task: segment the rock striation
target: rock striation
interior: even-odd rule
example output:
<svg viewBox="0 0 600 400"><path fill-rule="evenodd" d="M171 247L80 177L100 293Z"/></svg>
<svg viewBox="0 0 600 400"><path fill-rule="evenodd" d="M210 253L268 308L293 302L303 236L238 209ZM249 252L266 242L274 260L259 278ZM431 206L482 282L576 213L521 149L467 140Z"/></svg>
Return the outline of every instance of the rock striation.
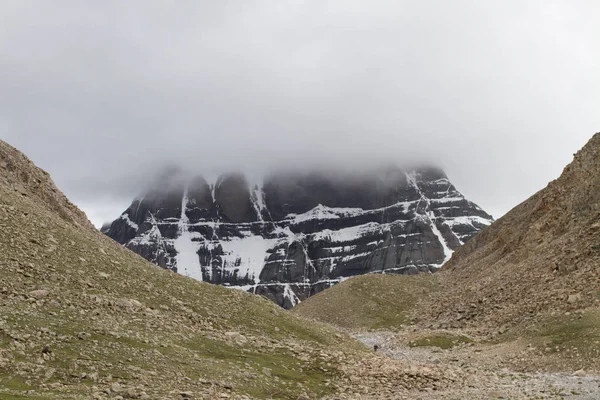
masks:
<svg viewBox="0 0 600 400"><path fill-rule="evenodd" d="M410 170L392 166L357 173L345 172L286 171L270 174L259 182L252 182L242 173L223 174L212 182L201 176L185 177L173 170L160 178L151 190L139 197L114 221L102 229L105 234L159 266L207 282L238 288L268 297L284 308L291 308L304 299L349 277L369 273L413 274L437 271L451 256L453 251L491 223L492 217L457 191L442 170L429 167Z"/></svg>

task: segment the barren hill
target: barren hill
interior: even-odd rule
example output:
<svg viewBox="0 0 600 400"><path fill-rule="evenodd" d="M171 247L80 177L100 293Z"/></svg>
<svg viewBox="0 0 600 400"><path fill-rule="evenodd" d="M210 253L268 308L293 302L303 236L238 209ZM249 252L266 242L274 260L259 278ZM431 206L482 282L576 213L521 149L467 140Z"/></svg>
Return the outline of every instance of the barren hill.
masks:
<svg viewBox="0 0 600 400"><path fill-rule="evenodd" d="M494 326L516 323L542 312L566 312L599 305L600 301L600 133L598 133L575 156L573 162L566 167L561 176L539 192L515 208L456 252L444 269L445 288L440 294L443 300L435 301L430 310L429 317L438 316L451 321L459 320L460 324L490 324Z"/></svg>
<svg viewBox="0 0 600 400"><path fill-rule="evenodd" d="M82 399L115 397L136 398L256 398L297 398L302 395L313 397L335 392L337 382L343 381L342 367L363 350L348 338L323 325L310 324L286 312L262 297L203 283L159 268L95 230L80 211L56 188L47 174L37 168L20 152L0 140L0 399Z"/></svg>
<svg viewBox="0 0 600 400"><path fill-rule="evenodd" d="M23 198L27 198L38 206L57 214L64 220L77 226L95 230L83 212L67 199L65 195L59 191L47 172L37 167L22 153L7 143L0 140L0 184L4 192L13 195L19 195Z"/></svg>

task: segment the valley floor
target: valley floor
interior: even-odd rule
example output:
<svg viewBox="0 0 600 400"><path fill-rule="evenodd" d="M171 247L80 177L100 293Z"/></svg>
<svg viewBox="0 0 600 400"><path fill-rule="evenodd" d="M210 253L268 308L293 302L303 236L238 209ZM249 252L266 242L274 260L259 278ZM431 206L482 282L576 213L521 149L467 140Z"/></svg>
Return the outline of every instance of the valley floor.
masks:
<svg viewBox="0 0 600 400"><path fill-rule="evenodd" d="M519 365L525 365L537 357L535 348L517 342L497 344L485 344L472 341L461 332L438 331L422 332L408 330L399 332L379 331L362 332L354 335L358 340L371 347L378 346L379 366L372 362L355 381L348 393L335 399L422 399L469 400L486 399L600 399L600 376L587 373L582 370L558 373L517 372L522 369ZM426 344L431 344L445 348L433 347ZM401 387L408 382L408 387Z"/></svg>

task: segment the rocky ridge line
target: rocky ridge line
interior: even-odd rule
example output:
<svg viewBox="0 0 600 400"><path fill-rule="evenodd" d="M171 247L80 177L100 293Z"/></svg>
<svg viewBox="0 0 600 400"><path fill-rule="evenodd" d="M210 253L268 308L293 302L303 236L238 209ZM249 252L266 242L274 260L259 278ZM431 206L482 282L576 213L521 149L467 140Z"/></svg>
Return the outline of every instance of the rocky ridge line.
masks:
<svg viewBox="0 0 600 400"><path fill-rule="evenodd" d="M145 195L135 199L129 208L116 220L102 229L104 233L157 265L203 281L234 287L266 296L285 308L291 308L304 299L349 277L367 273L411 274L436 271L451 255L453 251L491 223L491 217L457 191L442 171L433 167L407 171L395 166L366 172L359 176L336 173L284 173L269 175L261 184L250 184L243 174L222 175L211 185L202 177L186 178L167 176Z"/></svg>

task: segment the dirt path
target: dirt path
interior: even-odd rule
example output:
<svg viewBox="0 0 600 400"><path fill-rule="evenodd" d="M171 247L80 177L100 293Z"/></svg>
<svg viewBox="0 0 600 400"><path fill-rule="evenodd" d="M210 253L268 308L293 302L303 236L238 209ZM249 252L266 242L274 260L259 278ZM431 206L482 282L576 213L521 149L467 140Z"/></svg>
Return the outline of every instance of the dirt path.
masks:
<svg viewBox="0 0 600 400"><path fill-rule="evenodd" d="M514 350L506 345L464 345L445 350L432 347L409 347L407 337L402 334L378 331L356 334L357 339L370 346L378 345L380 354L393 359L421 366L430 366L437 369L442 368L448 375L457 377L456 382L445 387L428 390L413 390L406 393L387 394L381 397L375 389L368 395L358 398L365 399L454 399L458 400L499 399L559 399L596 400L600 399L600 376L587 374L582 371L563 373L522 373L510 370L507 366L506 358Z"/></svg>

